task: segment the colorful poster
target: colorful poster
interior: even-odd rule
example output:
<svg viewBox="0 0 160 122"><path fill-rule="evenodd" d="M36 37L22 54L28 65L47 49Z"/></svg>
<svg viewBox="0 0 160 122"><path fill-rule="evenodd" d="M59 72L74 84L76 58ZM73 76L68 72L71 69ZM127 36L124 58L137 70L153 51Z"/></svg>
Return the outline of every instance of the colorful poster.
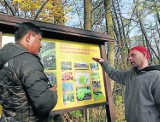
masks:
<svg viewBox="0 0 160 122"><path fill-rule="evenodd" d="M41 56L40 57L45 69L45 72L50 81L51 86L52 85L57 85L58 100L56 107L52 110L59 110L66 109L88 105L99 103L106 102L106 98L103 79L102 70L101 66L99 64L92 60L92 57L97 56L95 57L100 57L100 52L99 45L74 42L65 41L61 40L43 39L42 44L43 47L39 56Z"/></svg>
<svg viewBox="0 0 160 122"><path fill-rule="evenodd" d="M100 50L99 45L93 44L80 43L76 42L62 40L48 39L43 39L42 41L42 45L43 47L39 56L41 59L42 65L43 63L45 73L49 80L49 84L52 86L57 85L57 87L58 101L56 107L52 110L60 110L89 105L93 104L106 102L106 98L103 79L102 70L101 66L99 64L92 60L92 57L101 57L100 54ZM10 35L4 35L2 40L3 46L5 43L7 38L12 38L14 41L14 37Z"/></svg>

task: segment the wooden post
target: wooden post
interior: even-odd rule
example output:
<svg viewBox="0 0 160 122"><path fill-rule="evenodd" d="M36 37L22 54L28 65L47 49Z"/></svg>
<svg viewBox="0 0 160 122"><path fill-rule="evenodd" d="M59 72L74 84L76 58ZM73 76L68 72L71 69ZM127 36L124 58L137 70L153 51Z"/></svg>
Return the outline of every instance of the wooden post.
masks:
<svg viewBox="0 0 160 122"><path fill-rule="evenodd" d="M2 32L0 32L0 49L2 46ZM0 118L2 114L2 107L0 103Z"/></svg>
<svg viewBox="0 0 160 122"><path fill-rule="evenodd" d="M0 49L2 46L2 32L0 32Z"/></svg>
<svg viewBox="0 0 160 122"><path fill-rule="evenodd" d="M104 77L105 86L106 90L105 88L106 94L107 99L106 97L108 104L107 106L106 104L106 110L107 122L115 122L115 113L113 100L111 88L108 75L103 71ZM106 56L107 58L105 47L106 46L102 45L100 46L101 52L102 55L101 55L104 60L107 60Z"/></svg>

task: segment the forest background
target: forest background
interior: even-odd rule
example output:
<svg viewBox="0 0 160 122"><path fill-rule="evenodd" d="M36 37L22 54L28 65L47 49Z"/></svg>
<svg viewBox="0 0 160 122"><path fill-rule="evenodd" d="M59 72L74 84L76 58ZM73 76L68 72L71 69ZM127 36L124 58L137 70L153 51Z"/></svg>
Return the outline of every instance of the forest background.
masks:
<svg viewBox="0 0 160 122"><path fill-rule="evenodd" d="M128 58L128 51L132 46L137 45L142 45L146 46L149 50L151 57L150 61L156 64L160 64L160 0L0 0L0 13L3 14L11 15L23 18L41 21L61 25L93 31L101 33L105 33L109 35L114 38L115 42L110 43L106 43L106 50L108 54L108 60L110 61L111 65L118 69L123 70L130 68L127 58ZM75 121L106 122L106 113L104 105L99 107L93 108L81 111L74 111L60 115L63 121ZM110 80L113 93L113 98L115 105L116 118L116 122L125 122L124 111L124 97L125 87Z"/></svg>

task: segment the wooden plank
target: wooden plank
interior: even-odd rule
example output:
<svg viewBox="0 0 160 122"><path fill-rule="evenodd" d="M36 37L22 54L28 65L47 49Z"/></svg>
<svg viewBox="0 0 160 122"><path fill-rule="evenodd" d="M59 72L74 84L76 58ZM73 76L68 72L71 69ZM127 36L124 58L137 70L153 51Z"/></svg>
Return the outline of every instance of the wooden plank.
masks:
<svg viewBox="0 0 160 122"><path fill-rule="evenodd" d="M70 27L58 25L53 24L39 21L35 21L26 19L19 18L14 16L4 15L5 14L0 14L0 24L3 25L1 24L7 25L13 29L13 26L18 26L18 23L25 22L25 21L29 21L34 23L40 26L42 29L43 30L48 32L48 31L57 33L65 35L69 35L86 38L95 39L98 41L104 41L102 42L109 41L114 41L114 39L109 36L110 35L100 33L87 30L81 29ZM5 29L4 27L3 29Z"/></svg>
<svg viewBox="0 0 160 122"><path fill-rule="evenodd" d="M110 84L108 75L103 71L104 77L105 87L108 104L108 106L106 106L106 110L108 122L115 122L115 111L114 106L112 93L111 89L111 85ZM104 60L107 60L107 56L105 46L103 45L100 46L102 57Z"/></svg>
<svg viewBox="0 0 160 122"><path fill-rule="evenodd" d="M14 26L18 26L18 22L19 23L26 21L30 21L35 23L41 27L44 32L45 36L43 37L46 38L48 37L52 39L60 39L65 41L65 40L82 42L86 43L95 44L93 43L99 44L102 57L102 58L106 59L106 53L104 45L104 43L109 41L113 41L115 40L106 34L103 34L91 31L81 29L73 28L65 26L56 25L43 22L30 20L19 18L13 16L3 15L5 14L0 14L0 31L6 33L11 33L13 34L15 30ZM113 101L111 89L107 74L103 71L104 80L105 86L106 98L107 102L103 104L106 105L107 117L108 121L114 122L115 120L115 114ZM92 107L98 105L102 105L102 102L101 104L83 106L81 107L59 111L55 111L50 114L52 114L66 112L72 110L83 109L88 107ZM1 41L0 44L2 44L2 38L0 41ZM2 37L1 34L0 37Z"/></svg>
<svg viewBox="0 0 160 122"><path fill-rule="evenodd" d="M0 49L2 46L2 32L0 32Z"/></svg>

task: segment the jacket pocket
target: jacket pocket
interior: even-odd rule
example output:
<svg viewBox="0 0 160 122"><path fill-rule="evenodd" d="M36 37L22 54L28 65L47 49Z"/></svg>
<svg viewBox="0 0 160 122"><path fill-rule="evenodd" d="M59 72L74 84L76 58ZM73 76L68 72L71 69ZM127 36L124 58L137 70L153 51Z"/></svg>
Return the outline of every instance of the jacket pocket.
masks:
<svg viewBox="0 0 160 122"><path fill-rule="evenodd" d="M135 114L136 122L152 122L154 121L150 121L152 120L151 117L151 112L149 108L143 105L137 105L136 108Z"/></svg>

